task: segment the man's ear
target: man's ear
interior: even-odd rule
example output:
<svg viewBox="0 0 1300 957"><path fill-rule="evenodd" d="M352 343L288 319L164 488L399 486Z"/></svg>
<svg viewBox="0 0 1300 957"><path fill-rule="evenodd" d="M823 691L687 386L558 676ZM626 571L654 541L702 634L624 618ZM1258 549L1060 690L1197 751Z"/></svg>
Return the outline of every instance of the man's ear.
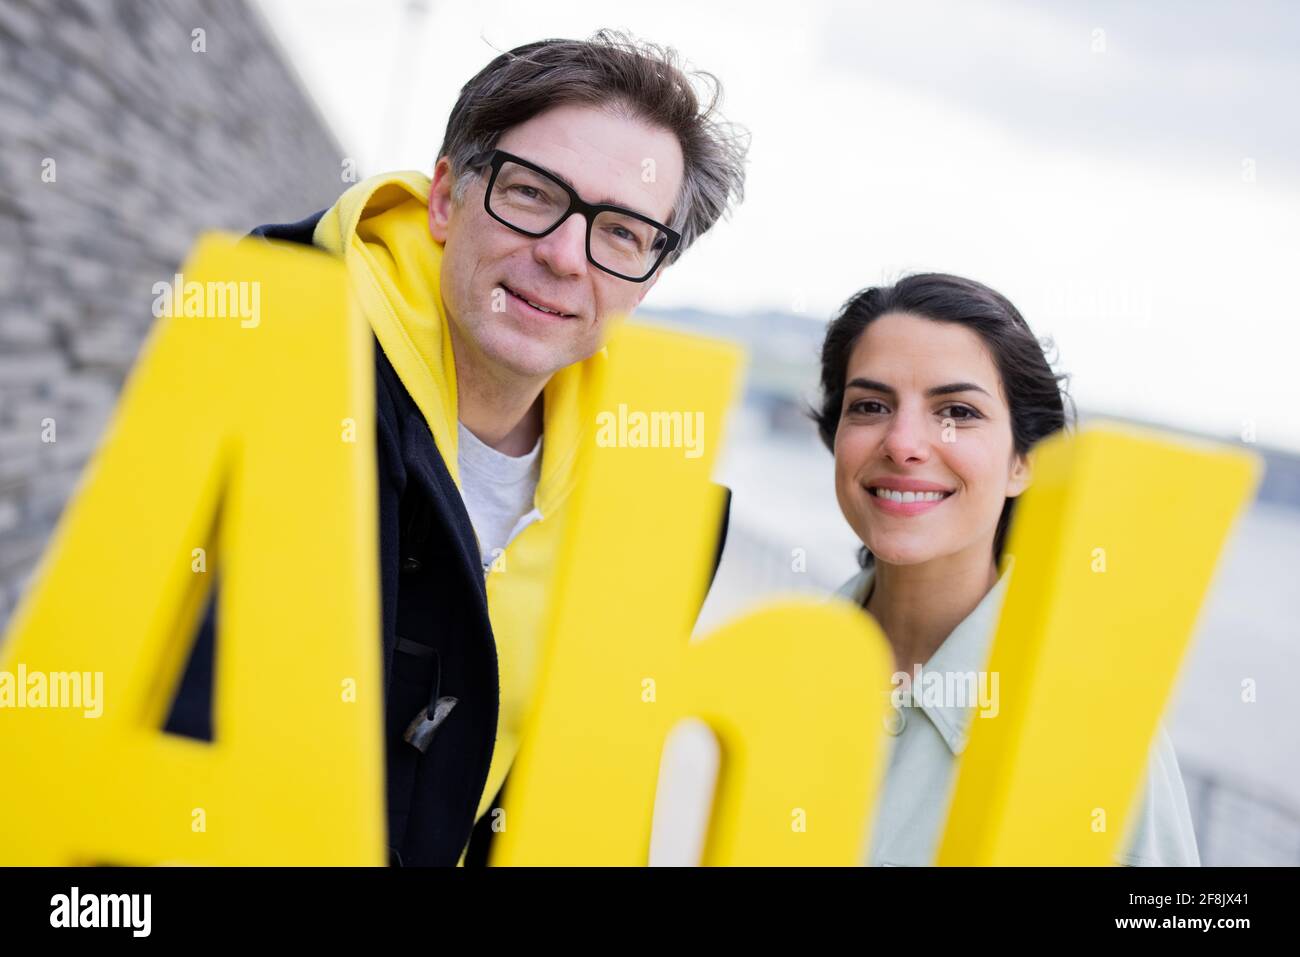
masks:
<svg viewBox="0 0 1300 957"><path fill-rule="evenodd" d="M452 173L450 159L445 156L436 161L429 193L428 214L430 234L436 242L446 243L450 219L454 203L452 192L454 184L454 177Z"/></svg>
<svg viewBox="0 0 1300 957"><path fill-rule="evenodd" d="M1010 497L1018 497L1032 482L1033 452L1032 450L1024 455L1014 454L1012 468L1009 476L1006 495Z"/></svg>

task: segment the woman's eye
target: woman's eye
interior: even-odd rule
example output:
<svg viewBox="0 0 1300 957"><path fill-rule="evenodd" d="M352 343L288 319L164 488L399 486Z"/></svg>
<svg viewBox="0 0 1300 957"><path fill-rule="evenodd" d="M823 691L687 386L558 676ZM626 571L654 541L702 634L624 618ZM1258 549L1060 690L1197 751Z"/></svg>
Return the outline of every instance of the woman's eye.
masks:
<svg viewBox="0 0 1300 957"><path fill-rule="evenodd" d="M876 400L863 399L853 402L849 407L849 412L856 412L866 414L875 414L886 410L883 404Z"/></svg>
<svg viewBox="0 0 1300 957"><path fill-rule="evenodd" d="M951 405L940 410L944 418L951 418L955 420L971 419L980 418L980 414L972 408L960 405Z"/></svg>

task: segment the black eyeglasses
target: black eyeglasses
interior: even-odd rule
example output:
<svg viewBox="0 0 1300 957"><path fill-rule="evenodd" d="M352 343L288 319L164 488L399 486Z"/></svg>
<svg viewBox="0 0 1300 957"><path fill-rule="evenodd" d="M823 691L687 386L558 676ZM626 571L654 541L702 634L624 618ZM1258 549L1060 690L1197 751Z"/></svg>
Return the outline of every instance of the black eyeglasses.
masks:
<svg viewBox="0 0 1300 957"><path fill-rule="evenodd" d="M681 238L679 233L635 211L613 205L588 203L570 186L545 169L502 150L497 149L485 154L476 165L490 166L491 171L484 197L484 206L489 215L509 228L530 237L541 238L554 231L572 214L579 213L587 220L586 251L588 260L599 269L627 281L644 282L652 276L668 254L678 246Z"/></svg>

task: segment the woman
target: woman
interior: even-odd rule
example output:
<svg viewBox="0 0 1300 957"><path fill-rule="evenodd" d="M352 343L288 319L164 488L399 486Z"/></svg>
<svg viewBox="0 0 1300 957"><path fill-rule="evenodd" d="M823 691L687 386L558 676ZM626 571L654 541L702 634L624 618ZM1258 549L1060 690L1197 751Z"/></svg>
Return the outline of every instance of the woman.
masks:
<svg viewBox="0 0 1300 957"><path fill-rule="evenodd" d="M816 416L822 439L835 456L835 493L844 516L862 542L861 571L839 590L875 617L890 643L900 683L920 666L927 672L982 672L1012 568L1002 551L1015 500L1031 483L1030 448L1067 424L1062 385L1024 319L1007 299L980 283L950 275L922 273L891 286L866 289L850 299L830 325L822 351L822 401ZM973 703L927 701L905 704L900 694L890 722L891 748L867 863L875 865L926 865L934 862L954 781L954 758L965 747ZM1152 747L1148 779L1132 829L1120 846L1119 863L1134 865L1200 865L1184 789L1171 743L1162 725ZM997 692L989 679L980 688Z"/></svg>

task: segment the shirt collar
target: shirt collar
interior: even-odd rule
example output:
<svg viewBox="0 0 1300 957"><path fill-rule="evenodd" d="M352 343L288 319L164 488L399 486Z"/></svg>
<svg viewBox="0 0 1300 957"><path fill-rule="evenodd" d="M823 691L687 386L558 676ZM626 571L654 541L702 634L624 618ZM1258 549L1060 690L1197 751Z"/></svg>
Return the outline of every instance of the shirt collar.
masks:
<svg viewBox="0 0 1300 957"><path fill-rule="evenodd" d="M1004 555L999 579L974 609L959 623L922 668L922 674L930 673L975 672L978 680L979 674L985 667L1014 562L1013 555ZM909 707L918 707L930 720L954 755L960 754L968 740L971 720L978 709L977 704L940 704L926 703L918 687L916 700L907 702ZM861 607L869 594L874 578L874 568L862 569L835 593L850 599Z"/></svg>
<svg viewBox="0 0 1300 957"><path fill-rule="evenodd" d="M458 421L459 442L458 453L462 470L471 471L482 477L486 477L495 485L516 484L530 478L536 480L543 438L540 434L533 448L520 456L507 455L481 441L465 424Z"/></svg>

